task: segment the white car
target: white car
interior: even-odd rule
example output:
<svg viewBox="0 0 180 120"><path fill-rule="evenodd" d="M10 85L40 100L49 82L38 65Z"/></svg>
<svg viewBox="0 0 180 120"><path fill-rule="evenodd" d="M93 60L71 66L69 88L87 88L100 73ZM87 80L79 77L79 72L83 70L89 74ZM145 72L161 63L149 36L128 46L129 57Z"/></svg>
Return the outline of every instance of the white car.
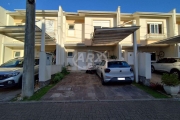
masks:
<svg viewBox="0 0 180 120"><path fill-rule="evenodd" d="M22 58L16 58L11 60L10 60L1 65L0 66L0 87L11 87L17 85L19 87L23 86L22 85L22 81L23 69L23 63L24 59ZM39 58L35 58L34 73L35 80L38 79L39 67Z"/></svg>
<svg viewBox="0 0 180 120"><path fill-rule="evenodd" d="M178 75L179 77L180 75L180 58L165 58L161 59L156 62L151 64L151 71L152 73L156 71L166 72Z"/></svg>
<svg viewBox="0 0 180 120"><path fill-rule="evenodd" d="M126 61L116 60L102 60L101 64L98 66L97 67L97 71L96 71L98 76L101 78L102 85L104 85L109 82L125 82L132 83L133 80L134 82L134 74L132 69L131 66L130 67Z"/></svg>

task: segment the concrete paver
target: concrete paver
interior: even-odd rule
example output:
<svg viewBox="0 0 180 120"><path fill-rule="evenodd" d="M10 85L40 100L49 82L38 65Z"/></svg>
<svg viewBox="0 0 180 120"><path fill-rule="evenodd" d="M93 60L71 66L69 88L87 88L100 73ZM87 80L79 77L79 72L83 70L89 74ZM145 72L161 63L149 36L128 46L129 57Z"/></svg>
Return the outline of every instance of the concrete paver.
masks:
<svg viewBox="0 0 180 120"><path fill-rule="evenodd" d="M113 100L132 99L153 99L153 97L143 91L132 85L128 84L123 85L119 84L113 84L105 86L101 85L101 82L97 75L93 74L87 74L84 72L72 72L68 75L60 82L53 88L44 96L42 97L41 101L82 101L91 100L95 101L108 100Z"/></svg>
<svg viewBox="0 0 180 120"><path fill-rule="evenodd" d="M0 101L10 101L11 100L19 94L21 93L21 89L19 88L13 87L11 88L0 88Z"/></svg>
<svg viewBox="0 0 180 120"><path fill-rule="evenodd" d="M162 85L161 80L161 78L162 74L158 73L152 73L152 77L150 81L151 82L156 84L157 83L161 85Z"/></svg>
<svg viewBox="0 0 180 120"><path fill-rule="evenodd" d="M0 103L0 119L3 120L57 120L111 120L179 120L180 118L180 113L179 115L180 107L180 103L179 101L169 100L161 100L143 101L139 100L141 101L129 101L107 102L76 102L72 103L46 102L41 102L19 103Z"/></svg>

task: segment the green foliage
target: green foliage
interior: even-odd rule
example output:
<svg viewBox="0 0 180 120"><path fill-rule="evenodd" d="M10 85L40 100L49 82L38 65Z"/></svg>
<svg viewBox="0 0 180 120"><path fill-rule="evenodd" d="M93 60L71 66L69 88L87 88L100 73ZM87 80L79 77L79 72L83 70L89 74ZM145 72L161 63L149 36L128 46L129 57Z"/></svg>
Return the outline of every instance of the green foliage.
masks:
<svg viewBox="0 0 180 120"><path fill-rule="evenodd" d="M117 59L117 56L113 55L112 56L111 54L110 59Z"/></svg>
<svg viewBox="0 0 180 120"><path fill-rule="evenodd" d="M52 80L53 83L56 83L63 79L65 75L62 73L56 73L53 79Z"/></svg>
<svg viewBox="0 0 180 120"><path fill-rule="evenodd" d="M180 84L180 82L177 75L173 74L164 73L161 78L163 84L167 85L168 86L176 86Z"/></svg>
<svg viewBox="0 0 180 120"><path fill-rule="evenodd" d="M42 96L43 96L54 86L61 80L65 77L65 75L69 74L69 73L65 67L64 68L63 66L62 71L63 72L57 73L53 75L52 76L51 84L48 85L42 88L36 92L35 91L34 95L29 98L24 98L23 101L39 100L40 100Z"/></svg>
<svg viewBox="0 0 180 120"><path fill-rule="evenodd" d="M142 85L137 83L134 83L132 84L141 89L155 98L170 98L168 96L156 91L157 90L154 90L147 86Z"/></svg>
<svg viewBox="0 0 180 120"><path fill-rule="evenodd" d="M70 67L71 67L71 64L69 62L67 66Z"/></svg>
<svg viewBox="0 0 180 120"><path fill-rule="evenodd" d="M42 88L36 92L35 91L34 95L29 98L25 97L24 99L23 97L23 101L35 101L33 100L37 101L40 100L42 96L43 96L54 86L56 85L54 84L50 84Z"/></svg>
<svg viewBox="0 0 180 120"><path fill-rule="evenodd" d="M69 72L68 72L66 67L62 67L62 69L61 73L65 75L69 74Z"/></svg>

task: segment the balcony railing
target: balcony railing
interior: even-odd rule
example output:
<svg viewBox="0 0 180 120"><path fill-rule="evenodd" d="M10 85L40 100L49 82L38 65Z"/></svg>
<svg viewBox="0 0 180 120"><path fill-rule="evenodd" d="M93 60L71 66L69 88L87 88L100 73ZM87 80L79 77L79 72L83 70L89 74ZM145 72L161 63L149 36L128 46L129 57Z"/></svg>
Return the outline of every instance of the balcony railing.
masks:
<svg viewBox="0 0 180 120"><path fill-rule="evenodd" d="M167 34L146 34L145 38L148 39L163 39L167 38Z"/></svg>

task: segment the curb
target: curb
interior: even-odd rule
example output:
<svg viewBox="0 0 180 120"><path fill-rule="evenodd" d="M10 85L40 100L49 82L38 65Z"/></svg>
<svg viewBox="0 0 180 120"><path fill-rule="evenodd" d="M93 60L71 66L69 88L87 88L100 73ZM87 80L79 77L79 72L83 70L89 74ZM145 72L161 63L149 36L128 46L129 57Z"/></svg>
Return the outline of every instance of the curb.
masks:
<svg viewBox="0 0 180 120"><path fill-rule="evenodd" d="M6 102L0 101L0 104L8 103L11 104L21 103L22 104L31 103L29 104L34 103L83 103L87 102L85 103L90 102L128 102L132 101L130 102L135 101L133 102L142 101L180 101L179 97L178 99L172 98L166 98L164 99L129 99L115 100L73 100L59 101L20 101L10 102Z"/></svg>

